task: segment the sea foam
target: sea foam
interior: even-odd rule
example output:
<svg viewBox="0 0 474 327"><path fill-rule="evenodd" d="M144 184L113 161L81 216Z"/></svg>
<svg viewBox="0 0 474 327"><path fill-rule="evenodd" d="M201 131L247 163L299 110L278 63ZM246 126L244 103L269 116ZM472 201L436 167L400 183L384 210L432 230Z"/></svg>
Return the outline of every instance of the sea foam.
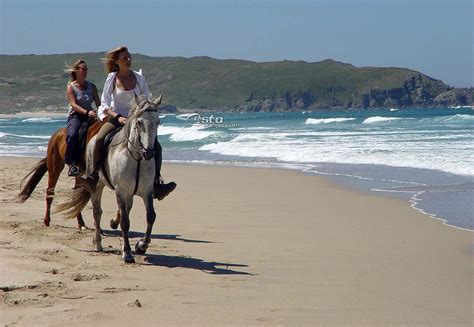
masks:
<svg viewBox="0 0 474 327"><path fill-rule="evenodd" d="M403 118L389 117L374 116L368 118L363 121L364 124L376 123L383 122L398 120L399 120Z"/></svg>
<svg viewBox="0 0 474 327"><path fill-rule="evenodd" d="M48 117L36 117L34 118L27 118L22 120L22 122L39 123L48 123L59 122L63 122L67 119L54 118Z"/></svg>
<svg viewBox="0 0 474 327"><path fill-rule="evenodd" d="M51 136L43 135L23 135L19 134L9 133L0 132L0 138L7 137L28 138L26 139L49 139L50 137Z"/></svg>
<svg viewBox="0 0 474 327"><path fill-rule="evenodd" d="M325 124L342 122L355 120L357 118L332 118L320 119L308 118L305 122L305 124Z"/></svg>
<svg viewBox="0 0 474 327"><path fill-rule="evenodd" d="M208 137L217 133L216 131L206 131L207 126L203 125L194 125L189 127L167 126L163 126L158 129L158 135L170 135L170 140L175 142L179 142L192 141L204 139Z"/></svg>

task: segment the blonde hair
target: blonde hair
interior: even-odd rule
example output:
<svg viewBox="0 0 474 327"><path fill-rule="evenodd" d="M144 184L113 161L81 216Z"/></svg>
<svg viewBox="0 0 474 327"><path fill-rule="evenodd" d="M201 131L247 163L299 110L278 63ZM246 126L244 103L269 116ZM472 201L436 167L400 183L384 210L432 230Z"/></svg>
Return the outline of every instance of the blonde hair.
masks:
<svg viewBox="0 0 474 327"><path fill-rule="evenodd" d="M119 66L116 64L116 60L118 60L120 52L127 51L128 53L128 48L125 46L120 46L116 48L109 51L105 54L106 57L102 59L106 73L108 73L115 72L119 70Z"/></svg>
<svg viewBox="0 0 474 327"><path fill-rule="evenodd" d="M70 74L70 78L71 82L76 80L77 76L76 77L76 73L79 69L79 65L84 64L86 64L85 60L81 59L79 59L71 65L67 65L67 63L64 65L66 65L66 69L64 69L64 72Z"/></svg>

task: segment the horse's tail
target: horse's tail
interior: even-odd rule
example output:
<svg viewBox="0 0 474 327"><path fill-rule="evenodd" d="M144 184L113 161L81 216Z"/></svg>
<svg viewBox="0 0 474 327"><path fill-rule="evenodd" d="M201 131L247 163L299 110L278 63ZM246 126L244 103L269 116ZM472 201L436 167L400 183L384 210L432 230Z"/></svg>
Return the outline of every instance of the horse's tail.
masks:
<svg viewBox="0 0 474 327"><path fill-rule="evenodd" d="M78 186L80 187L75 188L70 199L65 202L58 205L54 211L55 213L64 212L65 218L68 219L72 219L78 216L85 207L89 200L90 200L91 196L90 190L89 190L82 185Z"/></svg>
<svg viewBox="0 0 474 327"><path fill-rule="evenodd" d="M20 184L21 192L17 195L16 200L21 203L25 202L30 196L39 182L47 171L47 158L44 158L36 164L33 168L22 180ZM31 175L32 175L24 186L25 187L21 188L23 182Z"/></svg>

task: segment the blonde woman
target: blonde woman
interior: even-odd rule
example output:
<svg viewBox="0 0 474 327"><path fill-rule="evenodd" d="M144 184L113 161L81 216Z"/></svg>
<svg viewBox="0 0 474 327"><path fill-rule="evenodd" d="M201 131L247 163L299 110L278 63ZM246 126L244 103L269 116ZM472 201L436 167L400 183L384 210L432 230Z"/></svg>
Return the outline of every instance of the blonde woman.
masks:
<svg viewBox="0 0 474 327"><path fill-rule="evenodd" d="M104 61L105 68L108 74L105 83L98 112L99 119L105 122L96 136L95 148L93 150L92 162L88 163L86 180L91 189L94 189L98 178L98 170L105 137L113 130L124 125L131 109L131 104L135 96L142 95L150 97L147 83L142 73L131 70L132 58L127 47L122 46L107 52ZM162 147L156 139L155 144L155 160L156 174L154 188L154 197L161 200L176 188L176 183L172 182L165 184L162 180L160 175L162 160Z"/></svg>
<svg viewBox="0 0 474 327"><path fill-rule="evenodd" d="M81 155L79 145L79 130L81 125L89 118L95 119L96 115L91 104L95 103L96 107L99 107L100 103L97 89L95 85L86 80L88 69L86 62L82 59L77 61L64 71L70 73L70 81L67 86L67 97L70 105L69 107L67 123L67 135L66 139L67 147L65 157L65 162L69 167L68 172L68 176L76 176L80 173L77 165Z"/></svg>

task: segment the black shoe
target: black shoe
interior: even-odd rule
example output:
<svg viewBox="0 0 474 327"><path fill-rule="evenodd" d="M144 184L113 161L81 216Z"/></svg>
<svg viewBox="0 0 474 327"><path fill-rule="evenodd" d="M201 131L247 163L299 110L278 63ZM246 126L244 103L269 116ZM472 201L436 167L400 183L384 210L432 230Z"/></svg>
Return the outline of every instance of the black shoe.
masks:
<svg viewBox="0 0 474 327"><path fill-rule="evenodd" d="M73 165L70 166L68 172L68 176L72 177L75 176L79 175L80 171L79 167L73 164Z"/></svg>
<svg viewBox="0 0 474 327"><path fill-rule="evenodd" d="M162 200L176 188L177 184L173 182L167 183L168 184L156 182L154 184L154 198L159 200L160 201Z"/></svg>

